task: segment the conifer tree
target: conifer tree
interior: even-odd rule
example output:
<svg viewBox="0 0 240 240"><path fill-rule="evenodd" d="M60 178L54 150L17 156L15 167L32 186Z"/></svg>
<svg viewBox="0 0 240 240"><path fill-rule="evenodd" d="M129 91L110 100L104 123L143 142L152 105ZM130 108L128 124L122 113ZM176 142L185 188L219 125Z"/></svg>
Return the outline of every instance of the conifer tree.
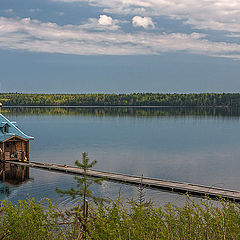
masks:
<svg viewBox="0 0 240 240"><path fill-rule="evenodd" d="M101 178L96 179L92 178L87 175L87 171L97 164L97 160L90 161L88 157L88 153L84 152L82 154L82 163L77 160L75 161L75 165L80 168L84 170L81 177L75 176L74 178L77 182L77 188L72 188L68 190L61 190L57 188L56 191L61 195L69 195L74 199L78 197L83 197L83 203L88 199L93 199L95 203L100 202L104 199L97 197L93 195L91 190L88 188L94 183L101 185L103 179Z"/></svg>
<svg viewBox="0 0 240 240"><path fill-rule="evenodd" d="M57 188L56 191L61 195L69 195L74 199L78 197L80 198L79 200L79 204L74 208L72 213L67 211L68 216L69 215L73 214L75 215L75 219L77 219L81 225L83 230L83 235L81 231L80 231L78 239L82 239L83 236L86 240L87 238L87 229L86 224L87 226L88 210L88 200L86 199L93 199L95 203L103 202L104 200L103 198L97 197L93 195L91 190L89 188L93 183L100 184L101 184L103 179L101 178L96 179L92 178L87 175L87 171L97 164L97 160L90 161L86 152L82 152L82 163L77 160L75 161L75 165L78 167L83 169L83 172L81 177L75 176L74 178L77 182L77 188L72 188L68 190L62 190ZM82 205L81 202L81 197L82 199Z"/></svg>

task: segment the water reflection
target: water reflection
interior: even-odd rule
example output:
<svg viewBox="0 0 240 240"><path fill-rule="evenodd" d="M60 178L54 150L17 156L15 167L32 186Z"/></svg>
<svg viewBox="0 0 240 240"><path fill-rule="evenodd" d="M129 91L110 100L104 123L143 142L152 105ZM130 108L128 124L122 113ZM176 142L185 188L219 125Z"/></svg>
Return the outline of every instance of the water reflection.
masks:
<svg viewBox="0 0 240 240"><path fill-rule="evenodd" d="M1 113L5 113L9 115L47 115L60 115L58 116L67 115L79 115L93 117L107 117L105 116L114 117L176 117L185 117L189 116L202 117L233 117L240 117L240 108L220 107L4 107Z"/></svg>
<svg viewBox="0 0 240 240"><path fill-rule="evenodd" d="M0 199L2 199L9 196L12 192L17 187L26 182L29 180L29 167L21 166L19 166L9 163L0 162Z"/></svg>
<svg viewBox="0 0 240 240"><path fill-rule="evenodd" d="M177 108L137 107L133 108L119 107L61 107L23 107L7 107L3 109L6 116L17 122L23 131L35 136L35 141L31 142L31 161L73 165L76 159L80 160L81 152L88 152L91 159L97 159L98 163L96 169L135 175L143 175L149 177L220 187L239 190L240 148L240 139L239 135L240 129L240 109L228 108ZM60 199L55 191L56 187L63 189L68 189L75 186L75 182L72 176L43 171L36 169L31 169L31 174L34 178L34 183L29 180L27 184L23 184L8 198L12 201L25 198L28 194L37 199L45 196L55 200ZM120 188L120 184L104 183L97 195L105 194L114 199ZM172 199L174 195L167 193L161 193L150 190L148 192L151 197L157 195L156 199L167 200ZM138 193L135 187L124 186L124 192L130 198Z"/></svg>

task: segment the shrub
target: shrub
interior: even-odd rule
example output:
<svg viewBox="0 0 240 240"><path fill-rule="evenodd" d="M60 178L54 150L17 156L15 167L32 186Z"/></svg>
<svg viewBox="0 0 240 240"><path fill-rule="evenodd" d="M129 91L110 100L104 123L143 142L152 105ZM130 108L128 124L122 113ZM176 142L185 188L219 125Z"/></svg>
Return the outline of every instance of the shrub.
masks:
<svg viewBox="0 0 240 240"><path fill-rule="evenodd" d="M55 204L54 204L48 199L44 199L38 202L37 203L33 197L33 199L29 199L22 201L18 201L17 205L14 205L10 202L4 201L2 202L0 222L0 236L6 236L2 239L7 240L34 240L38 240L42 239L46 240L55 239L64 239L64 232L60 225L58 225L59 220L62 218L60 213Z"/></svg>
<svg viewBox="0 0 240 240"><path fill-rule="evenodd" d="M4 240L35 240L62 239L73 240L77 239L114 240L131 240L148 240L152 239L156 240L173 239L185 240L198 239L196 240L207 239L215 240L224 239L233 240L240 239L240 205L222 200L216 202L205 199L201 201L194 201L187 197L186 204L182 207L177 206L169 203L162 207L154 208L151 202L144 204L140 204L133 201L127 202L119 197L118 199L106 204L90 205L87 218L83 214L77 207L76 213L68 215L67 212L58 210L57 206L47 199L37 202L33 199L28 199L23 201L19 201L16 206L9 202L4 202L0 210L1 214L0 219L0 240L2 235ZM85 229L82 228L83 224L85 225Z"/></svg>

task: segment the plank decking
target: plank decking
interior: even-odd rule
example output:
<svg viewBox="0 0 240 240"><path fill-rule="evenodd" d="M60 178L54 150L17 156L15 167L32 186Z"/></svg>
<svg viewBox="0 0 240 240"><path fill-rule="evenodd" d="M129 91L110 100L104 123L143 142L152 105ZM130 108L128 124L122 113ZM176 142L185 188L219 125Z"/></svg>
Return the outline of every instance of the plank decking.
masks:
<svg viewBox="0 0 240 240"><path fill-rule="evenodd" d="M138 185L142 182L143 185L150 188L160 189L162 190L185 194L186 193L196 196L207 196L211 198L217 198L221 197L236 202L240 202L240 191L226 189L208 186L204 186L195 184L178 182L174 181L164 180L152 178L136 176L124 174L94 170L87 170L87 175L93 177L104 178L107 180L115 181L125 183ZM44 163L31 162L27 163L13 162L7 161L12 164L25 166L35 168L39 168L44 170L55 171L70 174L79 175L83 174L83 169L66 165L63 165Z"/></svg>

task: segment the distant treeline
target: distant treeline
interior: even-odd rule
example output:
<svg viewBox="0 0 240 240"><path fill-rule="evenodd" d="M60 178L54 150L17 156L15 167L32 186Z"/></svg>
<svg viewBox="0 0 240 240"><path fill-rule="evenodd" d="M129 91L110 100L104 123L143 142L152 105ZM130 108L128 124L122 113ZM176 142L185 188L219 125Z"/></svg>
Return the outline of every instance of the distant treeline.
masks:
<svg viewBox="0 0 240 240"><path fill-rule="evenodd" d="M12 93L0 93L0 100L4 106L10 106L240 106L240 93L211 93L189 94L169 94L147 93L119 94L34 94Z"/></svg>

